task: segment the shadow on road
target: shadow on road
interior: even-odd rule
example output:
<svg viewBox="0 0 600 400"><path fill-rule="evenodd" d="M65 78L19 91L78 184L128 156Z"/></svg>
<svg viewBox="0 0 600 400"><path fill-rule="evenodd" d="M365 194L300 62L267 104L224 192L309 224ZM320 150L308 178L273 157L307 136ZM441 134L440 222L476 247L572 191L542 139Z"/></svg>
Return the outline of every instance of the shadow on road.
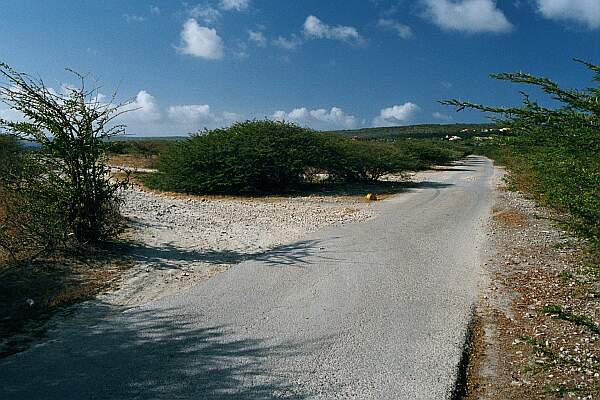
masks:
<svg viewBox="0 0 600 400"><path fill-rule="evenodd" d="M270 345L258 339L242 339L224 326L198 327L191 316L180 315L179 310L122 310L103 304L88 304L74 320L69 320L60 338L44 345L43 349L11 357L0 361L0 397L4 399L30 399L39 398L82 399L86 398L139 399L273 399L278 398L301 399L306 398L282 376L274 376L264 365L265 359L283 359L296 355L301 345Z"/></svg>
<svg viewBox="0 0 600 400"><path fill-rule="evenodd" d="M127 243L122 250L132 261L141 263L155 269L181 269L186 263L197 262L212 264L235 264L246 261L255 260L263 262L270 266L300 266L310 264L309 258L314 257L322 259L326 257L318 255L322 249L320 240L302 240L291 244L281 245L271 249L259 252L241 252L225 250L221 251L209 250L183 249L175 246L171 243L166 243L161 246L151 246L137 242Z"/></svg>

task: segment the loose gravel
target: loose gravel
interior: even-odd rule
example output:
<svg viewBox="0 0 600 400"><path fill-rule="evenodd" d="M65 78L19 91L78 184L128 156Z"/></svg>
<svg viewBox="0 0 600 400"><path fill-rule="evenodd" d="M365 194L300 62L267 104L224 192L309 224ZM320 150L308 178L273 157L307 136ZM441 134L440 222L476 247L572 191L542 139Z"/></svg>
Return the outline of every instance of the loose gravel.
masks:
<svg viewBox="0 0 600 400"><path fill-rule="evenodd" d="M119 290L104 296L104 300L114 304L127 305L138 305L183 290L226 270L234 264L256 257L269 250L298 240L308 233L324 227L368 220L374 215L377 206L358 197L312 196L305 197L217 198L159 194L134 187L124 192L125 203L122 211L129 219L133 228L131 239L135 243L130 254L135 265L120 278Z"/></svg>

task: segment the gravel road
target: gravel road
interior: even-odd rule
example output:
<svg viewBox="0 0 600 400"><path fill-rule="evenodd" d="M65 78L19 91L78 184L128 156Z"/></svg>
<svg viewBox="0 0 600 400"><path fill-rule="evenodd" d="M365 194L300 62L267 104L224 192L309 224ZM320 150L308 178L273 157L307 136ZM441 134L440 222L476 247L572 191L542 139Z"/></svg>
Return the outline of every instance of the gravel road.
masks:
<svg viewBox="0 0 600 400"><path fill-rule="evenodd" d="M482 267L486 225L494 195L492 184L494 170L489 160L470 156L461 166L428 174L414 189L379 203L378 216L367 221L322 229L288 245L280 246L249 261L243 262L188 290L140 306L125 308L110 304L90 303L77 314L63 320L42 344L0 362L0 398L5 399L328 399L448 399L453 387L472 305L484 280Z"/></svg>
<svg viewBox="0 0 600 400"><path fill-rule="evenodd" d="M122 275L119 284L120 289L102 297L103 301L116 305L134 306L143 304L192 287L242 261L262 257L265 253L299 240L307 234L329 226L338 226L369 219L375 214L378 203L369 203L358 198L330 196L246 198L207 198L184 196L160 195L134 187L125 191L123 212L130 220L134 228L132 234L134 245L130 254L136 265Z"/></svg>

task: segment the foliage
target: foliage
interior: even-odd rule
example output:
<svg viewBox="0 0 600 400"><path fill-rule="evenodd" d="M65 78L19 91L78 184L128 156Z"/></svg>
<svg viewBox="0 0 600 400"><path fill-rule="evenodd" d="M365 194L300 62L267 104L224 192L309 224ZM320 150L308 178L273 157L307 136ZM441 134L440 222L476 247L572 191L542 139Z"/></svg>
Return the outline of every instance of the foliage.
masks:
<svg viewBox="0 0 600 400"><path fill-rule="evenodd" d="M446 141L434 140L396 140L395 145L400 147L409 154L419 161L419 168L426 168L433 165L443 165L464 157L468 155L470 151L468 147L458 144Z"/></svg>
<svg viewBox="0 0 600 400"><path fill-rule="evenodd" d="M330 180L341 182L375 181L387 174L395 174L417 169L418 161L400 147L380 142L363 142L349 139L337 134L321 134L320 139L323 144L320 155L319 165L322 170L328 174Z"/></svg>
<svg viewBox="0 0 600 400"><path fill-rule="evenodd" d="M55 248L59 245L66 242L68 232L67 227L68 223L64 211L67 204L59 186L51 174L47 174L39 155L32 152L21 152L8 169L4 169L0 181L2 195L0 199L0 207L2 214L0 218L0 246L14 261L24 257L34 258L38 254Z"/></svg>
<svg viewBox="0 0 600 400"><path fill-rule="evenodd" d="M23 149L22 147L16 138L12 136L0 134L0 176L4 176L16 167Z"/></svg>
<svg viewBox="0 0 600 400"><path fill-rule="evenodd" d="M5 79L0 85L0 100L23 115L24 121L12 121L0 120L0 133L36 143L40 149L23 153L17 168L2 174L3 200L6 212L0 221L0 246L13 255L20 240L42 250L53 248L70 237L80 244L93 243L113 236L119 228L118 198L117 193L122 184L109 180L109 168L104 162L106 147L105 139L123 132L124 126L111 124L115 117L124 112L123 105L113 105L112 100L108 104L101 101L97 88L86 89L85 77L72 71L79 80L80 87L66 87L63 94L46 87L43 81L16 71L5 64L0 64L0 76Z"/></svg>
<svg viewBox="0 0 600 400"><path fill-rule="evenodd" d="M249 193L278 191L295 186L303 182L305 172L315 165L318 146L317 136L314 132L289 124L271 121L249 121L235 124L228 128L198 133L186 140L177 143L173 148L162 155L157 165L159 172L146 178L149 185L163 189L192 193Z"/></svg>
<svg viewBox="0 0 600 400"><path fill-rule="evenodd" d="M582 90L571 90L563 89L550 79L537 77L522 73L498 74L492 76L498 79L538 87L561 106L554 109L541 106L525 93L522 107L498 108L454 100L442 102L460 108L470 108L495 114L498 122L510 129L512 134L499 138L496 145L482 145L479 149L507 164L513 170L518 187L528 190L534 194L545 204L556 207L569 213L571 217L565 223L591 241L592 245L600 250L600 156L600 101L600 67L577 60L594 73L595 87Z"/></svg>
<svg viewBox="0 0 600 400"><path fill-rule="evenodd" d="M306 184L324 180L342 182L370 181L379 179L386 174L398 173L417 168L421 163L401 147L385 143L356 141L336 134L320 133L288 123L265 120L236 123L228 128L199 133L184 141L179 142L161 156L157 164L158 173L145 176L145 183L154 188L192 193L270 193L287 191Z"/></svg>

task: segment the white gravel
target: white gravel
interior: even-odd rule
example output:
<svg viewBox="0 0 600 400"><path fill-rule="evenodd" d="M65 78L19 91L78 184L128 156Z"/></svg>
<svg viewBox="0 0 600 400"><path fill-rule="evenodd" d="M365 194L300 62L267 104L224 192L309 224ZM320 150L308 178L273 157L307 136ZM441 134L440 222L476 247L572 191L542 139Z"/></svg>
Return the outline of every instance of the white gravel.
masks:
<svg viewBox="0 0 600 400"><path fill-rule="evenodd" d="M135 266L122 275L118 290L104 296L104 301L115 304L135 306L186 289L220 272L241 261L253 258L270 249L297 241L309 232L328 226L367 220L373 216L377 204L350 197L323 197L319 196L284 198L226 198L222 199L161 195L135 188L125 191L124 215L130 219L133 227L132 239L136 244L132 252Z"/></svg>

